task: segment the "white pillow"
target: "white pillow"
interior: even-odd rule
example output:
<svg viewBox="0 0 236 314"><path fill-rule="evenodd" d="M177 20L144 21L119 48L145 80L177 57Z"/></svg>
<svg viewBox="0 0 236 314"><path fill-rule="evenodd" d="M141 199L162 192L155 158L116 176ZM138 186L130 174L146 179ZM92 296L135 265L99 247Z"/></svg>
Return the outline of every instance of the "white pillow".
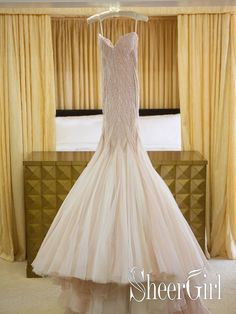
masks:
<svg viewBox="0 0 236 314"><path fill-rule="evenodd" d="M99 115L68 117L56 117L56 151L95 151L102 131L103 115ZM181 133L180 114L171 114L169 115L143 116L139 117L140 134L141 140L146 150L181 150Z"/></svg>
<svg viewBox="0 0 236 314"><path fill-rule="evenodd" d="M168 115L146 116L140 117L139 123L140 127L140 136L143 144L146 150L181 150L181 127L180 114L166 114Z"/></svg>
<svg viewBox="0 0 236 314"><path fill-rule="evenodd" d="M91 116L61 117L56 117L56 151L87 151L91 150L92 151L96 150L96 149L102 130L103 115L92 115Z"/></svg>

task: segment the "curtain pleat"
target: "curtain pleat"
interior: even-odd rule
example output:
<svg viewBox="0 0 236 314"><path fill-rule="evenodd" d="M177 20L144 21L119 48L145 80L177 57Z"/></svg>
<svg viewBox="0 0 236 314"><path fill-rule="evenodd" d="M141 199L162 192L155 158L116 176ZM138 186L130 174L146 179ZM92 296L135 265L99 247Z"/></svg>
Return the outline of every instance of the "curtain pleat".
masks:
<svg viewBox="0 0 236 314"><path fill-rule="evenodd" d="M94 23L89 25L84 17L78 18L52 18L52 25L55 76L56 86L56 103L58 109L93 109L102 107L101 92L101 79L100 54L97 37L100 30L99 23ZM137 32L139 37L138 63L140 86L140 107L145 108L179 108L177 53L177 21L176 17L150 17L148 22L138 22ZM102 21L104 35L115 44L121 35L135 30L135 21L127 18L115 18Z"/></svg>
<svg viewBox="0 0 236 314"><path fill-rule="evenodd" d="M33 151L55 150L55 96L51 26L50 16L24 15L0 15L0 83L1 87L0 96L0 128L1 133L0 140L0 257L10 261L16 260L20 261L25 259L26 255L25 222L23 181L23 160Z"/></svg>

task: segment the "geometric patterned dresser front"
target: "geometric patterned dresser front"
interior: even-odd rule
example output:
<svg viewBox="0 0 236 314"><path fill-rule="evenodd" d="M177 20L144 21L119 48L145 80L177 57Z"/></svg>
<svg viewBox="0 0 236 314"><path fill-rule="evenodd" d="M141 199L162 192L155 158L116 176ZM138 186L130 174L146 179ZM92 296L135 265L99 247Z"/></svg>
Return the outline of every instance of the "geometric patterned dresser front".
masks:
<svg viewBox="0 0 236 314"><path fill-rule="evenodd" d="M27 277L39 277L32 270L31 264L34 259L43 240L58 210L71 188L90 160L94 152L32 152L24 162L24 192L25 206L26 228ZM205 222L206 178L206 171L207 161L197 152L170 151L166 152L161 151L155 152L148 152L148 153L154 167L165 181L175 198L181 211L185 217L194 233L203 251L205 248Z"/></svg>

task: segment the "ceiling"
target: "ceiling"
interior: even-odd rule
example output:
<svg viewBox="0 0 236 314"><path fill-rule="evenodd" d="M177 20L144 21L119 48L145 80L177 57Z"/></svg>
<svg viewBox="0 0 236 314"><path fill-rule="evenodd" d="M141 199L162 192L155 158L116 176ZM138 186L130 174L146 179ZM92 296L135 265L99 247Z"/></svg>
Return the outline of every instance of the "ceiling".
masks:
<svg viewBox="0 0 236 314"><path fill-rule="evenodd" d="M68 8L73 7L108 7L112 5L128 6L146 7L180 7L184 6L185 7L190 6L188 7L195 6L236 6L236 0L181 0L177 1L167 0L135 0L107 1L99 0L95 1L91 0L86 1L82 0L71 0L67 1L59 0L38 0L34 1L26 0L22 1L18 0L0 0L0 7L55 7L61 8L66 7Z"/></svg>

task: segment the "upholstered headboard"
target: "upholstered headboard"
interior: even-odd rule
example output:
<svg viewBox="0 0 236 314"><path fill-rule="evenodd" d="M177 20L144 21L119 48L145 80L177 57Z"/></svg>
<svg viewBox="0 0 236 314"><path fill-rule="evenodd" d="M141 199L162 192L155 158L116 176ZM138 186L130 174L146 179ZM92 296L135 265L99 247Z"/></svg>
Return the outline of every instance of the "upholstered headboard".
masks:
<svg viewBox="0 0 236 314"><path fill-rule="evenodd" d="M56 111L56 117L75 116L94 115L102 114L102 109L59 109L57 110ZM139 115L142 116L158 115L175 114L179 114L181 109L177 108L170 109L172 108L168 109L139 109Z"/></svg>

